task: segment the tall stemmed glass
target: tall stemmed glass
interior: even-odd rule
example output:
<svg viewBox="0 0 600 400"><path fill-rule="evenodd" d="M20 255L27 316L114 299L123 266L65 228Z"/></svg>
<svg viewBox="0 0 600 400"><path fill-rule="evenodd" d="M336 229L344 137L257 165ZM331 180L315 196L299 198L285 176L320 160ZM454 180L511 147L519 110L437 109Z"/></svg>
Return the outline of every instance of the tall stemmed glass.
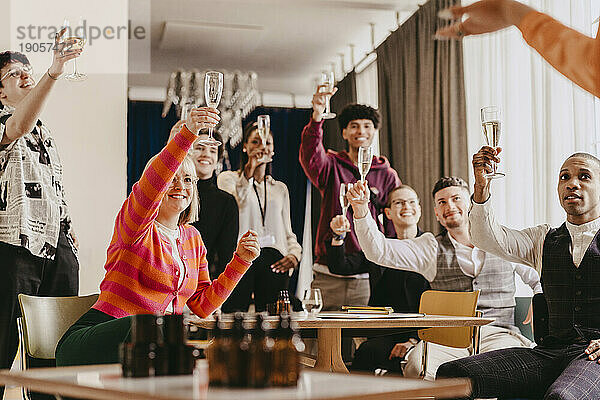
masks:
<svg viewBox="0 0 600 400"><path fill-rule="evenodd" d="M372 161L373 155L372 149L369 145L369 147L360 147L358 153L358 166L359 172L361 176L361 180L364 184L367 173L370 169Z"/></svg>
<svg viewBox="0 0 600 400"><path fill-rule="evenodd" d="M342 210L342 215L344 215L345 216L350 205L347 196L349 190L352 189L353 185L352 183L344 184L346 183L341 183L340 186L339 199Z"/></svg>
<svg viewBox="0 0 600 400"><path fill-rule="evenodd" d="M67 28L61 40L60 45L62 46L61 53L66 51L83 49L85 44L85 35L84 22L82 17L80 17L78 26L71 30L69 20L65 17L63 24L63 28ZM77 82L87 79L87 75L78 71L77 64L77 57L73 61L73 72L64 76L66 80Z"/></svg>
<svg viewBox="0 0 600 400"><path fill-rule="evenodd" d="M208 71L205 76L204 88L205 96L205 102L208 107L217 108L220 101L223 89L223 75L221 72L213 71ZM199 140L199 143L209 146L218 146L222 144L221 142L213 138L213 128L211 125L209 128L208 138Z"/></svg>
<svg viewBox="0 0 600 400"><path fill-rule="evenodd" d="M334 89L335 83L335 76L333 71L325 73L322 73L321 80L321 86L322 84L321 93L327 93L326 100L326 104L325 113L321 115L323 119L332 119L336 117L336 114L331 112L330 107L330 99Z"/></svg>
<svg viewBox="0 0 600 400"><path fill-rule="evenodd" d="M265 149L261 157L258 161L262 163L267 163L272 161L272 154L267 154L266 151L267 146L267 142L270 132L270 115L259 115L257 119L257 130L262 142L262 144Z"/></svg>
<svg viewBox="0 0 600 400"><path fill-rule="evenodd" d="M491 147L497 148L500 142L501 130L502 125L500 108L497 106L486 106L481 109L481 115L482 131L487 145ZM486 176L491 179L500 178L505 176L505 174L497 171L497 163L494 162L492 167L494 171Z"/></svg>

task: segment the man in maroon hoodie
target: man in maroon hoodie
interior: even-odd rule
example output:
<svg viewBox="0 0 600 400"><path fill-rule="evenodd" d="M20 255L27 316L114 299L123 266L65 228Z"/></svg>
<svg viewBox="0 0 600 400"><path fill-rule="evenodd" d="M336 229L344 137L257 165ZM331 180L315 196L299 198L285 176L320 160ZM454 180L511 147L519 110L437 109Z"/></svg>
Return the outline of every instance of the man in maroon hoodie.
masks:
<svg viewBox="0 0 600 400"><path fill-rule="evenodd" d="M366 305L369 297L369 274L364 272L349 276L334 275L329 271L325 244L327 240L331 241L332 234L328 224L334 216L342 213L339 197L340 183L353 183L360 179L357 163L359 147L370 146L378 131L380 116L378 111L366 105L354 104L346 106L338 116L338 120L342 134L348 145L348 151L336 152L325 149L322 143L323 133L323 120L322 116L325 111L325 97L332 93L322 93L320 85L312 98L313 111L311 120L303 129L299 156L302 167L314 186L319 189L322 199L321 210L315 247L315 256L313 288L320 288L323 296L324 310L334 310L343 305ZM385 157L373 157L371 168L366 177L371 189L370 211L379 225L379 229L385 231L378 218L385 207L388 192L401 184L400 179ZM345 254L362 252L352 226L345 239ZM386 233L395 236L393 225L389 222L386 226ZM353 225L353 219L351 215L347 217Z"/></svg>

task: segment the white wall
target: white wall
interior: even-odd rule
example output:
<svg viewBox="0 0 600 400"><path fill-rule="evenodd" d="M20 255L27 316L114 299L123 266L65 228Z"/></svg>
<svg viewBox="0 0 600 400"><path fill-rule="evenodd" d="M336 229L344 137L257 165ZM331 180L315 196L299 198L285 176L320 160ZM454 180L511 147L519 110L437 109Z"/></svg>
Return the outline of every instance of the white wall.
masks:
<svg viewBox="0 0 600 400"><path fill-rule="evenodd" d="M42 118L52 131L57 143L64 168L64 184L74 224L80 243L80 294L98 292L99 284L104 274L103 268L115 216L125 197L127 150L126 136L127 100L127 40L113 41L105 46L89 46L82 57L81 70L89 74L87 81L75 83L62 80L57 83L42 114ZM72 11L78 15L92 15L98 18L109 18L122 24L127 25L128 1L110 1L106 3L76 2ZM10 12L3 12L0 18L0 49L19 50L9 36L15 28L15 19ZM48 3L40 12L53 14L43 19L59 25L64 17L59 17L70 6L71 0L61 0L52 4ZM0 3L7 7L29 7L40 10L41 3L33 0L5 0ZM34 67L36 79L49 68L51 60L49 53L41 59L34 57ZM111 70L117 73L99 73ZM69 72L72 66L66 66Z"/></svg>

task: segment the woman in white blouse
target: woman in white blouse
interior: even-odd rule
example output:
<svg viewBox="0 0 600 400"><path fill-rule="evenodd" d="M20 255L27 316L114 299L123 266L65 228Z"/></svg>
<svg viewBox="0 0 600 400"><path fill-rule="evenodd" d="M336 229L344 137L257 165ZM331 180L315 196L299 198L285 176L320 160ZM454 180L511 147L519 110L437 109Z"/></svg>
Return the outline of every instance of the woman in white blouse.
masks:
<svg viewBox="0 0 600 400"><path fill-rule="evenodd" d="M273 155L273 139L271 131L265 147L258 133L257 124L252 122L244 129L241 159L239 171L223 171L217 178L217 187L230 193L236 198L239 209L239 233L251 229L258 233L262 254L254 261L252 270L246 273L222 307L222 312L247 311L253 292L256 311L264 311L267 304L275 302L280 290L288 289L289 271L298 265L302 250L291 227L289 192L285 184L272 178L270 174L271 163L260 161L264 154Z"/></svg>

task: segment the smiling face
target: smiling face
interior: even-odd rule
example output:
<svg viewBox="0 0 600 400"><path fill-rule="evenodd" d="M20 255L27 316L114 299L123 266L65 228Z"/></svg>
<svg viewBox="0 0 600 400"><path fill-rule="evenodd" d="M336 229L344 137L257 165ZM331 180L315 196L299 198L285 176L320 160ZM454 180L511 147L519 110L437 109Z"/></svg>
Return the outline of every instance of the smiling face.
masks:
<svg viewBox="0 0 600 400"><path fill-rule="evenodd" d="M343 138L348 141L349 147L356 150L360 147L366 147L370 146L377 131L372 120L368 119L358 119L354 120L351 120L346 127L342 131Z"/></svg>
<svg viewBox="0 0 600 400"><path fill-rule="evenodd" d="M193 147L190 155L194 163L196 174L198 178L203 180L211 178L218 164L218 147L204 145L196 141ZM209 136L205 134L198 135L199 139L205 139Z"/></svg>
<svg viewBox="0 0 600 400"><path fill-rule="evenodd" d="M412 190L408 188L402 188L394 191L390 194L388 202L389 202L390 206L384 209L387 217L393 222L395 226L404 227L413 226L417 225L421 215L421 208L417 194Z"/></svg>
<svg viewBox="0 0 600 400"><path fill-rule="evenodd" d="M468 222L468 205L469 193L464 187L456 186L450 186L436 192L434 196L434 209L436 217L442 226L449 230L459 228L467 224Z"/></svg>
<svg viewBox="0 0 600 400"><path fill-rule="evenodd" d="M31 71L21 62L16 61L6 64L0 71L0 77L4 77L0 91L0 101L4 104L15 106L33 89L35 83L31 75Z"/></svg>
<svg viewBox="0 0 600 400"><path fill-rule="evenodd" d="M264 151L268 154L272 154L274 150L274 147L272 134L271 130L268 137L266 141L266 146L263 146L262 139L261 139L257 129L254 129L248 136L247 141L242 145L248 155L254 150L258 148L264 148Z"/></svg>
<svg viewBox="0 0 600 400"><path fill-rule="evenodd" d="M560 203L567 214L567 220L572 223L579 225L594 220L600 216L600 165L595 160L576 156L566 160L563 164L560 171L557 189Z"/></svg>
<svg viewBox="0 0 600 400"><path fill-rule="evenodd" d="M198 208L196 177L194 165L190 158L185 158L167 190L165 195L162 200L159 210L159 216L169 219L174 216L178 216L181 224L181 216L183 212L188 212L188 208L193 207Z"/></svg>

